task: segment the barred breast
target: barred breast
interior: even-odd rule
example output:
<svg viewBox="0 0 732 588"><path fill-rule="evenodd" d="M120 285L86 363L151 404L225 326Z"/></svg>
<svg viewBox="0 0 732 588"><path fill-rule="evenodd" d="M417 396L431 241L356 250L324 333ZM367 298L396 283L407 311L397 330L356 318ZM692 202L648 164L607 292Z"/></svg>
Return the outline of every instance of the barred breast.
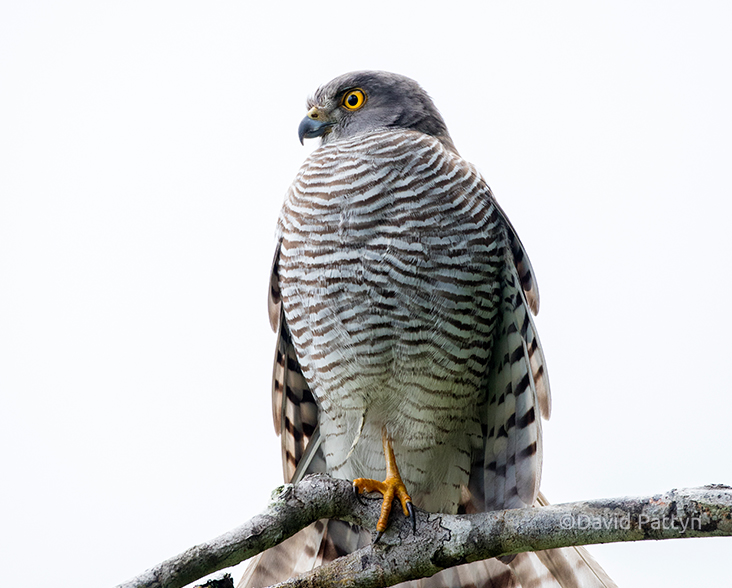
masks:
<svg viewBox="0 0 732 588"><path fill-rule="evenodd" d="M416 132L386 130L327 143L314 151L302 167L288 193L278 224L280 247L278 271L284 311L302 370L319 404L320 426L328 470L339 477L384 477L381 431L385 426L392 438L401 474L417 506L435 511L454 511L470 473L472 453L483 450L478 407L485 399L485 385L501 292L499 277L510 253L506 230L489 189L475 168L432 137Z"/></svg>

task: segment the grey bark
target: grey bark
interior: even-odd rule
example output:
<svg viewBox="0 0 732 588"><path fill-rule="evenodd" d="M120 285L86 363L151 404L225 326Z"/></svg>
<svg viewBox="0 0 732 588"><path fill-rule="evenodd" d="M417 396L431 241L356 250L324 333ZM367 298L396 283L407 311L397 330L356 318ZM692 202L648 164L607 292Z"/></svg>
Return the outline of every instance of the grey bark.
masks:
<svg viewBox="0 0 732 588"><path fill-rule="evenodd" d="M413 533L409 521L395 507L387 532L376 543L277 586L305 588L335 585L363 588L386 587L402 581L429 576L445 568L486 558L544 549L600 543L695 537L732 536L732 488L722 485L710 485L699 488L676 490L652 496L594 500L541 507L489 512L472 515L449 515L430 513L417 509L417 532ZM381 498L356 499L350 482L319 474L306 477L296 485L287 484L274 491L270 503L264 511L240 527L167 560L117 588L179 588L216 571L235 565L277 544L318 519L341 519L373 530L379 515Z"/></svg>

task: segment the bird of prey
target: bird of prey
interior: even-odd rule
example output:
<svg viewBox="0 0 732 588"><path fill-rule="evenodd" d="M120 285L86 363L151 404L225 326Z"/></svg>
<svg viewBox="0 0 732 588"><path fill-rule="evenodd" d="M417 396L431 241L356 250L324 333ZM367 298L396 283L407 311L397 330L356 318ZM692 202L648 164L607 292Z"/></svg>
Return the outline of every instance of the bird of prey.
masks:
<svg viewBox="0 0 732 588"><path fill-rule="evenodd" d="M530 506L540 501L539 485L542 459L541 417L550 417L550 392L545 360L532 317L539 309L539 294L532 266L518 235L480 173L459 155L443 119L428 95L413 79L377 70L347 73L320 87L308 101L308 112L299 127L299 138L320 138L320 145L306 160L286 195L277 226L277 240L269 291L269 317L277 338L272 394L275 431L281 436L285 482L298 481L305 473L322 472L354 481L357 491L380 490L386 496L375 537L385 529L392 500L408 515L413 504L432 512L463 513ZM406 583L409 587L506 586L615 586L586 550L573 548L517 555L509 564L493 559L445 570L428 579ZM320 521L255 559L243 576L240 587L268 586L369 543L369 532L339 521Z"/></svg>

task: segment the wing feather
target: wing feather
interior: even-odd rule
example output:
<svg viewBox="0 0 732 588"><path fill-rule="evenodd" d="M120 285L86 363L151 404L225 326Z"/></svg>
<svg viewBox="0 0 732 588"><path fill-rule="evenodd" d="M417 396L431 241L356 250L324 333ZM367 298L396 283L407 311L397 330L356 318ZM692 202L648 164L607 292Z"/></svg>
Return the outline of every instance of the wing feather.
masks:
<svg viewBox="0 0 732 588"><path fill-rule="evenodd" d="M268 303L271 325L276 328L277 336L275 359L273 369L272 399L273 419L275 431L281 438L283 469L285 482L291 481L312 437L316 432L318 425L318 406L302 371L282 307L278 278L278 246L272 266ZM277 319L272 319L272 312L277 312Z"/></svg>
<svg viewBox="0 0 732 588"><path fill-rule="evenodd" d="M529 306L534 315L538 314L540 303L539 291L534 271L529 258L523 245L516 231L508 217L494 198L495 205L503 220L508 233L509 244L513 257L514 262L522 288L524 292Z"/></svg>
<svg viewBox="0 0 732 588"><path fill-rule="evenodd" d="M502 286L499 315L487 387L488 400L486 417L489 423L485 444L484 467L485 508L489 510L520 507L532 505L538 493L541 463L541 427L538 408L539 404L529 350L529 338L538 345L530 320L528 306L520 285L516 268L508 257L501 275ZM538 357L536 350L533 357Z"/></svg>
<svg viewBox="0 0 732 588"><path fill-rule="evenodd" d="M550 418L551 408L551 401L549 381L543 352L531 314L538 314L540 303L538 284L530 259L515 229L500 205L496 202L496 207L502 218L506 230L513 263L526 304L532 313L526 313L528 323L525 338L527 344L534 383L536 389L542 416L546 419Z"/></svg>

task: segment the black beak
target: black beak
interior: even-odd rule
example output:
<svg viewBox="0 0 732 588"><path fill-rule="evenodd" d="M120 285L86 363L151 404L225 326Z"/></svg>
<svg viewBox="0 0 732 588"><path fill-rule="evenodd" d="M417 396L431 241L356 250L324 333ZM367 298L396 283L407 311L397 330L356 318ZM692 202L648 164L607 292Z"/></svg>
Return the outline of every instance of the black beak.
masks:
<svg viewBox="0 0 732 588"><path fill-rule="evenodd" d="M298 136L302 145L304 138L315 138L323 135L336 123L313 119L308 114L301 122L298 129Z"/></svg>

